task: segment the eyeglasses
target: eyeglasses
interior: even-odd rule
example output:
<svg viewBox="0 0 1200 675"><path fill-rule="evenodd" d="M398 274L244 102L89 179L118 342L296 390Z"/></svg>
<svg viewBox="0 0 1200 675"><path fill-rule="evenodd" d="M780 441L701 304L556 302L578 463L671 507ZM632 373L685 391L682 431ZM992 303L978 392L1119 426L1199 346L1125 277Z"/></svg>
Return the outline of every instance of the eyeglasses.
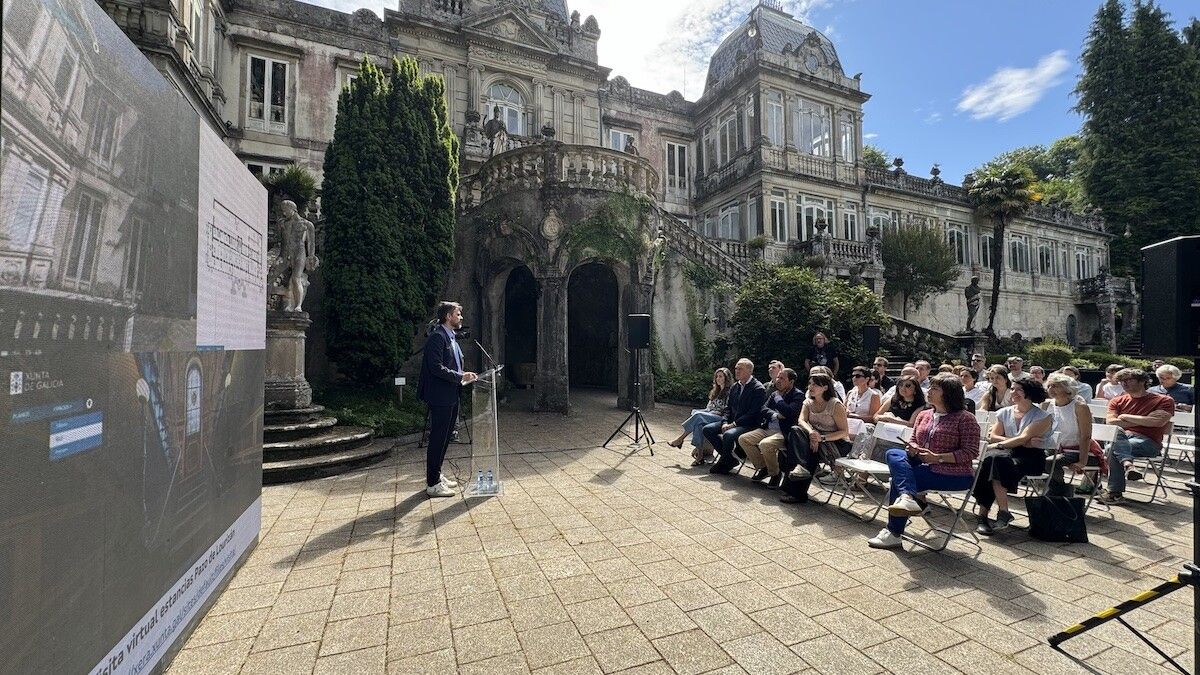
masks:
<svg viewBox="0 0 1200 675"><path fill-rule="evenodd" d="M914 383L903 383L899 385L902 388L910 388L914 387Z"/></svg>
<svg viewBox="0 0 1200 675"><path fill-rule="evenodd" d="M852 375L852 379L865 379L866 375L856 373Z"/></svg>

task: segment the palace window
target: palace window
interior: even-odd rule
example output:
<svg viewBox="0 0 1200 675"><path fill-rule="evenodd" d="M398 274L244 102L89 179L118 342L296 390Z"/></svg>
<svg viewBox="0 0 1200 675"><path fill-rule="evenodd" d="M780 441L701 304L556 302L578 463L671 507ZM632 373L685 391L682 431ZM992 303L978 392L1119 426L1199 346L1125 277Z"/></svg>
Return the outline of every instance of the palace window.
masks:
<svg viewBox="0 0 1200 675"><path fill-rule="evenodd" d="M829 157L832 149L832 135L829 107L798 97L794 111L794 125L796 129L796 146L799 151L821 157Z"/></svg>
<svg viewBox="0 0 1200 675"><path fill-rule="evenodd" d="M339 71L340 79L339 88L338 92L340 96L341 91L350 87L352 83L356 81L359 76L358 71Z"/></svg>
<svg viewBox="0 0 1200 675"><path fill-rule="evenodd" d="M770 142L776 146L783 146L785 141L785 135L784 131L785 119L783 96L780 92L770 90L767 94L766 107L766 134Z"/></svg>
<svg viewBox="0 0 1200 675"><path fill-rule="evenodd" d="M624 151L628 143L632 141L636 144L635 136L631 133L615 129L609 129L609 148L620 151Z"/></svg>
<svg viewBox="0 0 1200 675"><path fill-rule="evenodd" d="M970 265L970 251L968 243L968 236L963 226L955 224L950 224L947 229L947 241L954 253L957 264L962 265Z"/></svg>
<svg viewBox="0 0 1200 675"><path fill-rule="evenodd" d="M842 220L842 230L841 234L844 239L852 241L856 241L860 240L858 221L857 205L852 202L845 202L841 210Z"/></svg>
<svg viewBox="0 0 1200 675"><path fill-rule="evenodd" d="M143 255L146 225L141 219L131 218L127 225L127 232L126 261L123 284L126 291L142 292L145 285Z"/></svg>
<svg viewBox="0 0 1200 675"><path fill-rule="evenodd" d="M1048 242L1043 241L1038 244L1038 273L1045 276L1054 276L1054 262L1055 258L1052 244Z"/></svg>
<svg viewBox="0 0 1200 675"><path fill-rule="evenodd" d="M110 103L102 98L97 100L91 128L91 141L89 147L92 154L100 162L106 164L111 160L116 130L117 115L116 111Z"/></svg>
<svg viewBox="0 0 1200 675"><path fill-rule="evenodd" d="M1009 268L1012 272L1023 273L1029 273L1031 268L1030 261L1030 254L1028 238L1023 235L1011 235L1009 242Z"/></svg>
<svg viewBox="0 0 1200 675"><path fill-rule="evenodd" d="M192 21L190 29L194 51L193 57L196 62L201 64L205 63L204 56L204 51L203 0L193 0L191 4L192 6Z"/></svg>
<svg viewBox="0 0 1200 675"><path fill-rule="evenodd" d="M72 84L75 78L75 74L77 65L77 58L74 53L68 50L64 50L58 66L54 83L55 90L62 99L66 100L72 88Z"/></svg>
<svg viewBox="0 0 1200 675"><path fill-rule="evenodd" d="M787 217L787 207L786 200L783 196L777 195L772 195L770 202L771 231L773 240L781 243L787 242L789 237Z"/></svg>
<svg viewBox="0 0 1200 675"><path fill-rule="evenodd" d="M7 235L12 242L19 245L27 244L36 238L36 233L44 212L49 178L48 169L35 165L29 165L22 185L16 207L10 219Z"/></svg>
<svg viewBox="0 0 1200 675"><path fill-rule="evenodd" d="M797 234L804 240L812 239L817 231L815 223L819 220L824 220L828 231L833 235L834 223L834 201L823 198L808 196L803 196L798 204L797 208L801 215L802 230Z"/></svg>
<svg viewBox="0 0 1200 675"><path fill-rule="evenodd" d="M1081 280L1096 276L1096 266L1095 262L1096 258L1088 248L1078 248L1076 251L1076 279Z"/></svg>
<svg viewBox="0 0 1200 675"><path fill-rule="evenodd" d="M262 181L263 178L283 173L286 168L286 165L263 162L247 162L246 165L249 171Z"/></svg>
<svg viewBox="0 0 1200 675"><path fill-rule="evenodd" d="M840 158L846 162L854 162L856 157L856 148L857 148L854 117L852 113L848 111L843 111L839 116L839 122L838 129L840 148Z"/></svg>
<svg viewBox="0 0 1200 675"><path fill-rule="evenodd" d="M898 231L899 225L899 216L898 212L874 207L869 207L868 213L869 224L877 228L882 236L889 232Z"/></svg>
<svg viewBox="0 0 1200 675"><path fill-rule="evenodd" d="M11 29L6 37L13 43L17 43L24 52L27 48L41 12L42 2L19 2L9 3L5 3L7 16L4 20Z"/></svg>
<svg viewBox="0 0 1200 675"><path fill-rule="evenodd" d="M100 240L100 232L102 221L103 204L100 199L85 192L79 195L75 213L74 224L64 275L65 279L81 285L91 281Z"/></svg>
<svg viewBox="0 0 1200 675"><path fill-rule="evenodd" d="M710 172L716 168L717 164L717 157L715 143L715 139L711 125L707 125L703 131L703 164L706 172Z"/></svg>
<svg viewBox="0 0 1200 675"><path fill-rule="evenodd" d="M718 236L722 239L741 239L740 206L736 201L721 208L719 218L719 231Z"/></svg>
<svg viewBox="0 0 1200 675"><path fill-rule="evenodd" d="M748 198L747 207L747 219L746 228L747 232L746 237L747 239L759 236L762 232L759 217L760 201L761 197L758 195L752 195Z"/></svg>
<svg viewBox="0 0 1200 675"><path fill-rule="evenodd" d="M498 107L500 111L500 117L505 123L507 133L514 135L525 135L523 120L525 104L520 92L510 85L498 83L490 86L488 90L487 110L488 112L487 119L491 119L493 110Z"/></svg>
<svg viewBox="0 0 1200 675"><path fill-rule="evenodd" d="M288 63L264 57L250 56L248 60L248 70L249 92L247 118L247 129L279 134L287 134Z"/></svg>
<svg viewBox="0 0 1200 675"><path fill-rule="evenodd" d="M979 262L982 267L990 269L992 266L994 236L990 233L979 235Z"/></svg>
<svg viewBox="0 0 1200 675"><path fill-rule="evenodd" d="M688 145L666 141L665 146L665 186L668 197L688 198L689 193L688 187L689 180Z"/></svg>
<svg viewBox="0 0 1200 675"><path fill-rule="evenodd" d="M191 364L187 370L186 383L186 425L185 434L189 436L199 433L201 429L201 405L202 383L199 365Z"/></svg>
<svg viewBox="0 0 1200 675"><path fill-rule="evenodd" d="M718 151L719 153L717 162L718 166L723 166L733 158L737 151L738 143L737 117L735 112L729 112L719 123L719 127L718 132L719 136Z"/></svg>

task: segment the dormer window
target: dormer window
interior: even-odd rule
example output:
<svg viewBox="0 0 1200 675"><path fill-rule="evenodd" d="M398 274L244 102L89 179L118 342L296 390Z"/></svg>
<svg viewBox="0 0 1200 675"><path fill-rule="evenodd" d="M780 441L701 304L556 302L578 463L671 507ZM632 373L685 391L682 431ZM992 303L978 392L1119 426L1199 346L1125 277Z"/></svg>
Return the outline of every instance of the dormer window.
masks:
<svg viewBox="0 0 1200 675"><path fill-rule="evenodd" d="M525 135L523 124L523 114L525 105L521 94L512 86L505 84L494 84L489 87L487 107L488 113L488 119L490 119L495 109L499 109L500 117L505 123L508 134Z"/></svg>

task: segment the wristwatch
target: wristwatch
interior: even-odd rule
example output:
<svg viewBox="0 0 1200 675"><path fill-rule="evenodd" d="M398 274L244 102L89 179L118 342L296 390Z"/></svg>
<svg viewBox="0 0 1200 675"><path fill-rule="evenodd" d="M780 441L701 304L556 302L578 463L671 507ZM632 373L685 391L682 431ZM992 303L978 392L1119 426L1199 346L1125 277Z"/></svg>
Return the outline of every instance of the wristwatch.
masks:
<svg viewBox="0 0 1200 675"><path fill-rule="evenodd" d="M825 443L827 439L825 434L821 434L820 436L820 440Z"/></svg>

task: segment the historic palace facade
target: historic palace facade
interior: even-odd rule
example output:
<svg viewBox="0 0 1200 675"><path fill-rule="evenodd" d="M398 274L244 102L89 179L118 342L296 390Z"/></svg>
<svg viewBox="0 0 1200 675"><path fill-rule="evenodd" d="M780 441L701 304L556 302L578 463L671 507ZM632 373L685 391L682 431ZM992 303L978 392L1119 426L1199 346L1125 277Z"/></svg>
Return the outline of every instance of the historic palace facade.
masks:
<svg viewBox="0 0 1200 675"><path fill-rule="evenodd" d="M464 299L488 351L532 382L540 408L565 408L569 383L617 385L623 399L631 395L626 355L611 356L627 312L652 311L665 359L687 363L693 343L686 330L695 294L677 265L657 274L651 258L664 246L673 258L707 266L735 285L753 260L777 261L792 252L823 257L824 273L858 279L882 291L881 239L898 228L922 226L943 229L961 265L961 283L952 291L931 299L908 319L921 328L949 335L966 327L963 290L972 274L989 290L991 224L975 215L964 188L942 180L935 166L928 178L908 174L899 160L893 169L866 168L862 160L863 105L868 99L859 75L848 77L830 39L764 0L727 36L711 58L704 95L697 101L635 88L596 61L601 28L595 19L570 12L565 0L401 0L381 18L367 9L347 14L292 0L96 0L222 135L251 171L262 175L298 163L320 175L325 147L333 132L338 95L364 57L383 64L393 57L413 56L425 72L444 76L451 120L462 142L459 253L448 296ZM1116 345L1118 328L1133 332L1135 298L1127 281L1106 277L1108 238L1101 222L1039 207L1009 227L997 332L1063 336L1075 343ZM653 205L628 218L646 244L617 259L572 247L572 227L624 212L613 204L629 197ZM497 113L507 128L506 145L493 151L483 126ZM576 315L584 305L615 313L610 321Z"/></svg>

